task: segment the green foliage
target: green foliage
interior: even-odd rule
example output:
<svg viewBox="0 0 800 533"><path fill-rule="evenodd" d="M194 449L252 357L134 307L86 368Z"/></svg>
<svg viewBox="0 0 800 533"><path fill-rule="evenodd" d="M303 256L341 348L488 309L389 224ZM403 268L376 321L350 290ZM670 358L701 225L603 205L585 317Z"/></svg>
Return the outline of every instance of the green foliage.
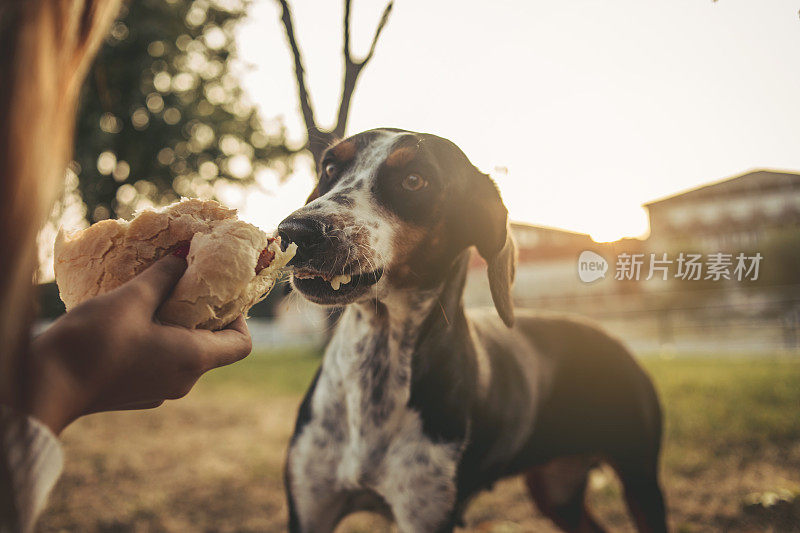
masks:
<svg viewBox="0 0 800 533"><path fill-rule="evenodd" d="M271 168L285 175L292 151L286 147L283 125L279 122L264 123L244 97L232 69L232 61L236 53L233 31L236 24L244 15L249 2L245 0L139 0L128 3L115 24L87 79L77 125L75 157L80 193L91 221L117 216L127 217L140 208L172 202L179 196L215 198L226 185L251 185L261 170Z"/></svg>

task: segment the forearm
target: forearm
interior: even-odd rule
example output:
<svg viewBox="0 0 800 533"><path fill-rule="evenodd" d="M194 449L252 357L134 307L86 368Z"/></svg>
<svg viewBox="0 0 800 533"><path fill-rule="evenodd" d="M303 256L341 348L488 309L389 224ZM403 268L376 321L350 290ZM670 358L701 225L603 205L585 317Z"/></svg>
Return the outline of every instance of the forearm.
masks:
<svg viewBox="0 0 800 533"><path fill-rule="evenodd" d="M84 414L88 407L88 401L86 387L77 382L64 363L65 355L59 352L66 348L60 345L59 338L51 338L50 332L45 332L34 340L31 345L28 359L29 367L26 373L26 385L16 406L19 411L34 418L49 428L55 435L59 435L65 427Z"/></svg>
<svg viewBox="0 0 800 533"><path fill-rule="evenodd" d="M58 349L57 343L51 342L46 332L32 341L16 359L18 365L25 365L16 368L13 379L8 380L8 386L0 388L0 406L5 406L23 414L34 418L45 425L57 436L76 417L68 414L75 402L67 386L64 374L56 368L59 358L54 351Z"/></svg>

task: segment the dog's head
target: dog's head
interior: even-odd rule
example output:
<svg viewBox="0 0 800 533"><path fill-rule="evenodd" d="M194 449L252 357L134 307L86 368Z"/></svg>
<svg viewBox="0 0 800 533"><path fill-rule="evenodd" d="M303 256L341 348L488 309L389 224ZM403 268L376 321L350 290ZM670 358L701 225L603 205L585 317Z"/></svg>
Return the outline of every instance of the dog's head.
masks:
<svg viewBox="0 0 800 533"><path fill-rule="evenodd" d="M357 134L329 148L321 160L318 184L304 205L280 223L278 230L284 243L295 242L299 248L294 261L293 285L306 298L319 304L338 305L384 297L389 291L431 289L442 283L457 256L473 244L487 262L491 292L500 317L510 326L513 322L513 311L510 293L515 271L516 250L508 228L507 211L491 178L477 169L453 142L437 136L392 129L376 129Z"/></svg>

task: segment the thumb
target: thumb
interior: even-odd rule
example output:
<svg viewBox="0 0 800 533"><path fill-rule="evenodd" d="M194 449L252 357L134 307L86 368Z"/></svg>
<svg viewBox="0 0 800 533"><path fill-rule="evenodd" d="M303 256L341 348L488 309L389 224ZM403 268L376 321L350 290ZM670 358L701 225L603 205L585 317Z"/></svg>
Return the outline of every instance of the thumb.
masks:
<svg viewBox="0 0 800 533"><path fill-rule="evenodd" d="M135 291L141 303L154 312L167 297L186 269L186 261L178 257L170 255L162 258L154 263L128 283L129 288Z"/></svg>

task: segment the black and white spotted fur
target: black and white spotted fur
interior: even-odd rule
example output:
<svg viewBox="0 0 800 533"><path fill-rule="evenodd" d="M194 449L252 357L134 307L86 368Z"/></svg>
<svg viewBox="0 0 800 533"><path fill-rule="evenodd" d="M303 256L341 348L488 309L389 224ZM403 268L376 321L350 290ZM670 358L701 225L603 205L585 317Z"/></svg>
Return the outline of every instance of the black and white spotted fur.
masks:
<svg viewBox="0 0 800 533"><path fill-rule="evenodd" d="M562 317L538 315L512 308L510 294L516 251L507 227L507 212L491 179L478 171L452 142L436 136L384 128L358 134L329 149L320 164L320 182L307 203L278 226L284 242L298 243L293 283L297 292L322 305L347 305L300 409L285 468L291 532L326 533L351 511L372 510L391 516L401 532L452 531L471 497L506 476L522 473L539 508L565 531L602 531L583 504L588 472L599 461L608 461L621 476L630 510L640 531L666 531L665 514L658 478L661 419L656 393L646 375L620 343L588 323ZM490 285L498 313L464 310L462 298L471 245L487 260ZM339 274L351 275L352 280L335 291L324 278Z"/></svg>

